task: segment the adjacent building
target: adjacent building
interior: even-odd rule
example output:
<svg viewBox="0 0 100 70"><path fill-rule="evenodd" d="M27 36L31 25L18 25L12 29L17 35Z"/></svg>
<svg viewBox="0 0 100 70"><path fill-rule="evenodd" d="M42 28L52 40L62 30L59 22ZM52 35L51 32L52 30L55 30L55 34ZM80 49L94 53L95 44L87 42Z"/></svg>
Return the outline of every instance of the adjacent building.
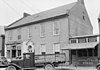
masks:
<svg viewBox="0 0 100 70"><path fill-rule="evenodd" d="M99 49L99 39L100 35L84 35L82 36L78 36L70 37L69 40L69 44L65 45L67 46L61 49L64 50L70 50L70 60L71 64L85 66L83 65L88 66L93 66L97 64L98 62L98 56L100 56Z"/></svg>
<svg viewBox="0 0 100 70"><path fill-rule="evenodd" d="M22 56L23 52L30 52L35 51L36 56L37 55L39 54L43 55L47 54L62 53L62 52L66 53L66 62L69 63L70 61L70 51L65 49L66 50L62 50L62 49L68 47L66 46L70 43L69 40L70 38L75 36L88 35L93 34L93 28L90 21L84 4L84 0L78 0L78 1L73 3L62 6L49 10L41 12L36 14L30 15L28 14L22 18L11 24L5 28L5 33L6 41L5 39L6 49L6 54L7 58L13 58L13 59L19 56Z"/></svg>
<svg viewBox="0 0 100 70"><path fill-rule="evenodd" d="M5 37L4 26L0 26L0 56L4 56L5 53L4 49L5 51Z"/></svg>

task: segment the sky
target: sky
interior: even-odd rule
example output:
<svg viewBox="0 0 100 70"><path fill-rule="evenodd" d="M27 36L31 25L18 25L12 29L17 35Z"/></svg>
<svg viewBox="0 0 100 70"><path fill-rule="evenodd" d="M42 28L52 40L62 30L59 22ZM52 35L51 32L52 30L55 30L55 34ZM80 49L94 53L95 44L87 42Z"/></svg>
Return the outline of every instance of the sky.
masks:
<svg viewBox="0 0 100 70"><path fill-rule="evenodd" d="M31 14L39 13L39 12L54 8L60 6L67 4L68 4L78 1L76 0L0 0L0 23L1 21L0 25L2 26L6 26L21 18L22 16L23 18L23 13L25 12ZM100 0L84 0L86 9L88 13L91 23L93 27L93 32L94 34L98 34L99 32L98 27L98 23L97 19L99 15L100 11Z"/></svg>

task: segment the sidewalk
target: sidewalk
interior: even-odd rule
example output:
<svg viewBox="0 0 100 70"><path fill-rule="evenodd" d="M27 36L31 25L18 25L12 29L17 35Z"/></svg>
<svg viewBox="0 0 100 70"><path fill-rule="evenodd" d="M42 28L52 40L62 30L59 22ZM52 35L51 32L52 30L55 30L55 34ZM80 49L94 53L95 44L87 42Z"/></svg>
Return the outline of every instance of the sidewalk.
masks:
<svg viewBox="0 0 100 70"><path fill-rule="evenodd" d="M77 66L79 67L69 66L62 66L55 68L58 70L62 69L60 70L98 70L94 67L83 67Z"/></svg>

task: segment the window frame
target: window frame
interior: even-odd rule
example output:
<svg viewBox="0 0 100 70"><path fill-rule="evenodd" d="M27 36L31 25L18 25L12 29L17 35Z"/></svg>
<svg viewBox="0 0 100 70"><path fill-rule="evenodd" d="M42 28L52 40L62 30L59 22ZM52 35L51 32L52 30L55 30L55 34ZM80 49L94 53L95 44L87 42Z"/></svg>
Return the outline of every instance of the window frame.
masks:
<svg viewBox="0 0 100 70"><path fill-rule="evenodd" d="M55 43L53 44L53 53L60 53L61 51L60 43ZM57 46L56 46L56 49L55 49L55 45L59 45L58 49ZM59 49L59 50L58 50Z"/></svg>
<svg viewBox="0 0 100 70"><path fill-rule="evenodd" d="M21 40L21 28L18 28L17 31L18 35L17 36L17 40ZM19 37L20 35L20 39Z"/></svg>
<svg viewBox="0 0 100 70"><path fill-rule="evenodd" d="M45 37L45 25L46 24L42 23L40 25L40 37Z"/></svg>
<svg viewBox="0 0 100 70"><path fill-rule="evenodd" d="M41 51L40 53L42 54L46 54L46 44L41 44L40 52Z"/></svg>
<svg viewBox="0 0 100 70"><path fill-rule="evenodd" d="M53 24L53 35L55 36L56 35L60 35L60 23L58 21L54 21ZM59 32L58 30L58 34L56 34L55 29L55 27L58 28ZM58 27L55 26L56 23Z"/></svg>

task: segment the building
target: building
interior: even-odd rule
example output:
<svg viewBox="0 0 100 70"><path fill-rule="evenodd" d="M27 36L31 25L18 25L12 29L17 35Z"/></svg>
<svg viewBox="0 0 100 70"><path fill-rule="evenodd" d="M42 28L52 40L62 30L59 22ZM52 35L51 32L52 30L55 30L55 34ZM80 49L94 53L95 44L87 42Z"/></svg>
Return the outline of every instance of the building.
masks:
<svg viewBox="0 0 100 70"><path fill-rule="evenodd" d="M93 29L88 16L84 3L84 0L78 0L78 1L73 3L62 6L49 10L35 14L31 15L28 15L11 24L5 28L6 36L6 56L9 58L15 58L22 55L24 51L25 52L32 52L35 48L35 53L36 55L41 54L41 55L50 54L59 53L63 52L66 53L66 60L69 64L69 58L70 60L69 54L70 54L69 50L61 50L61 48L66 47L66 46L69 42L69 38L75 36L88 35L93 33Z"/></svg>
<svg viewBox="0 0 100 70"><path fill-rule="evenodd" d="M81 36L77 36L71 37L69 39L69 44L65 47L61 49L64 50L70 50L70 58L71 64L83 66L85 65L86 66L92 66L97 65L98 61L98 56L100 56L99 49L99 39L100 35L85 35Z"/></svg>
<svg viewBox="0 0 100 70"><path fill-rule="evenodd" d="M3 35L0 35L0 56L4 56L5 54L5 35L1 34Z"/></svg>
<svg viewBox="0 0 100 70"><path fill-rule="evenodd" d="M5 37L4 26L0 26L0 56L4 56L4 51L5 53L4 49L5 51Z"/></svg>

